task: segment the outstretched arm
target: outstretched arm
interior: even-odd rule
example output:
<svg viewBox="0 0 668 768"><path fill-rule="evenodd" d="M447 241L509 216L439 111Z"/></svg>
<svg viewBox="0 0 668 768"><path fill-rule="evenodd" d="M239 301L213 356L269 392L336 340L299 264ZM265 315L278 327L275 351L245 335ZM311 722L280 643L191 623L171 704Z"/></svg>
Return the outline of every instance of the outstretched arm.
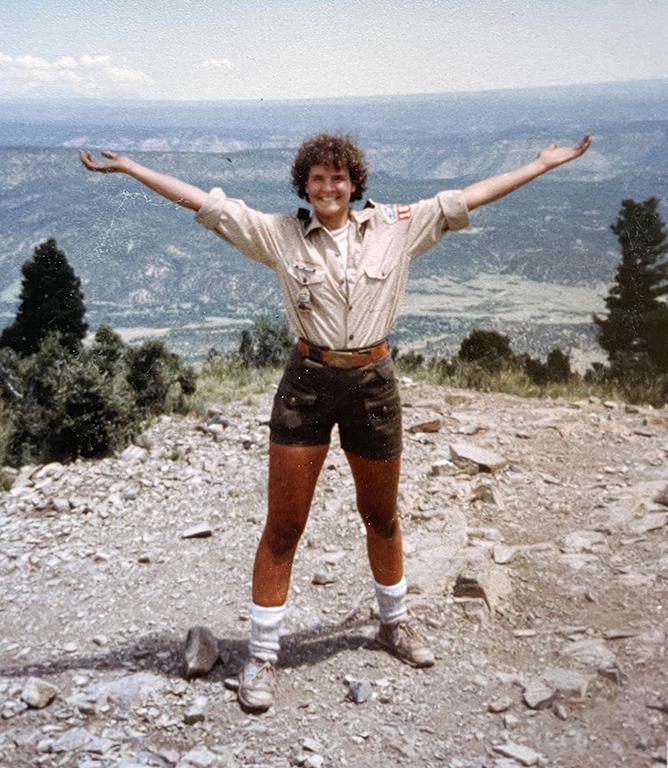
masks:
<svg viewBox="0 0 668 768"><path fill-rule="evenodd" d="M559 147L554 143L542 150L533 162L516 170L478 182L466 187L463 192L469 210L492 202L506 195L545 173L584 154L592 142L588 134L580 143L572 147Z"/></svg>
<svg viewBox="0 0 668 768"><path fill-rule="evenodd" d="M85 167L91 171L103 173L124 173L136 179L149 188L167 199L187 208L197 211L201 208L208 195L203 190L172 177L157 172L145 167L125 156L104 150L101 154L110 162L96 161L89 152L80 151L79 156Z"/></svg>

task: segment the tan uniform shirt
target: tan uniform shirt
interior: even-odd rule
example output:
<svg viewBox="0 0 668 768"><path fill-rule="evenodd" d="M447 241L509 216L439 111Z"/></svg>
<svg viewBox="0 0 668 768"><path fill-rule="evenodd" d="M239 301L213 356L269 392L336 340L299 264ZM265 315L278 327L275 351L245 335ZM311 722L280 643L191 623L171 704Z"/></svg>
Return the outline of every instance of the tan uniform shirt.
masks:
<svg viewBox="0 0 668 768"><path fill-rule="evenodd" d="M409 205L386 205L375 203L361 211L351 210L346 270L336 244L324 226L315 218L303 221L297 213L279 215L262 213L249 208L243 201L227 197L221 189L214 188L194 218L246 256L270 267L276 274L285 299L288 318L292 332L319 345L334 349L363 348L385 339L396 319L407 280L410 261L436 244L447 231L461 229L469 224L468 213L463 193L459 191L443 191L433 198Z"/></svg>

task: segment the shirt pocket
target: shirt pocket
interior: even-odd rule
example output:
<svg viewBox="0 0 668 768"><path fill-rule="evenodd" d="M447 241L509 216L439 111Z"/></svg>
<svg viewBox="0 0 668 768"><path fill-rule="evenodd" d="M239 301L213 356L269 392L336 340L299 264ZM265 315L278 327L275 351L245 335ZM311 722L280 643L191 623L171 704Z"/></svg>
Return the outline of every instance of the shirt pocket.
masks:
<svg viewBox="0 0 668 768"><path fill-rule="evenodd" d="M321 267L313 267L308 265L294 264L287 267L288 274L301 285L309 287L323 282L326 277L326 270Z"/></svg>
<svg viewBox="0 0 668 768"><path fill-rule="evenodd" d="M288 267L288 273L292 279L292 284L290 292L293 302L301 316L310 316L313 308L312 303L313 296L317 297L326 276L326 269L319 267L314 267L297 263Z"/></svg>
<svg viewBox="0 0 668 768"><path fill-rule="evenodd" d="M366 275L370 280L379 281L384 281L389 279L396 266L395 263L386 260L385 262L381 261L374 263L370 263L364 266L364 271Z"/></svg>

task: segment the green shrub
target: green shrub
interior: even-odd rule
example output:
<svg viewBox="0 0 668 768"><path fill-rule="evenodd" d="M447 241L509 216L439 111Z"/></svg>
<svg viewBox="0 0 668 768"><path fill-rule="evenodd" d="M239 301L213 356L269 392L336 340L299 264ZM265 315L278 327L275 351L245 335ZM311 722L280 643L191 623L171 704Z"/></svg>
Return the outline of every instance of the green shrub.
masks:
<svg viewBox="0 0 668 768"><path fill-rule="evenodd" d="M194 393L196 389L196 375L193 368L183 365L178 355L169 351L163 342L154 340L144 342L139 348L127 348L124 356L127 367L127 381L134 391L137 406L142 413L156 415L175 411L182 412L188 409L185 397Z"/></svg>
<svg viewBox="0 0 668 768"><path fill-rule="evenodd" d="M558 383L566 383L571 377L570 360L568 356L558 349L554 349L547 355L546 367L547 377L549 382Z"/></svg>
<svg viewBox="0 0 668 768"><path fill-rule="evenodd" d="M271 366L277 367L285 363L294 345L294 338L284 317L273 320L268 315L260 315L254 319L252 328L243 330L240 335L240 342L237 354L237 358L247 367Z"/></svg>
<svg viewBox="0 0 668 768"><path fill-rule="evenodd" d="M419 369L423 367L425 360L424 356L412 350L405 354L400 354L398 348L393 348L393 358L397 367L401 372L410 374L414 373Z"/></svg>
<svg viewBox="0 0 668 768"><path fill-rule="evenodd" d="M74 355L61 344L57 334L51 334L44 340L37 353L23 359L18 366L17 377L21 383L21 400L14 404L6 451L8 463L15 466L27 463L45 463L51 461L63 461L76 456L89 457L102 456L125 445L138 430L137 414L130 389L116 378L106 378L88 355Z"/></svg>
<svg viewBox="0 0 668 768"><path fill-rule="evenodd" d="M499 372L502 368L513 364L515 356L510 347L510 342L507 336L492 330L475 329L462 342L458 355L463 362L474 362L492 373Z"/></svg>
<svg viewBox="0 0 668 768"><path fill-rule="evenodd" d="M529 379L539 386L546 386L550 379L549 378L547 366L539 360L529 357L527 357L524 363L524 370Z"/></svg>
<svg viewBox="0 0 668 768"><path fill-rule="evenodd" d="M120 374L125 375L125 362L124 357L126 346L121 337L110 326L100 325L95 333L94 342L89 351L89 356L104 377L114 376Z"/></svg>

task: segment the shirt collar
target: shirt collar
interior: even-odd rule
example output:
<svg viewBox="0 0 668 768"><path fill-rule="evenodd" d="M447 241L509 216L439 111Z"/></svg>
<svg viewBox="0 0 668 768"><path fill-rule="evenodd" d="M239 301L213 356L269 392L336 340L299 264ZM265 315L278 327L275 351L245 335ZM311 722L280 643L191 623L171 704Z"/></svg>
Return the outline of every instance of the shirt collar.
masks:
<svg viewBox="0 0 668 768"><path fill-rule="evenodd" d="M370 206L366 207L362 210L350 209L349 215L349 219L352 224L358 228L362 224L368 221L373 216L375 207L376 204L373 201L369 200ZM324 225L319 221L315 215L312 215L310 219L306 224L304 232L305 236L309 234L316 229L320 228L325 229Z"/></svg>

